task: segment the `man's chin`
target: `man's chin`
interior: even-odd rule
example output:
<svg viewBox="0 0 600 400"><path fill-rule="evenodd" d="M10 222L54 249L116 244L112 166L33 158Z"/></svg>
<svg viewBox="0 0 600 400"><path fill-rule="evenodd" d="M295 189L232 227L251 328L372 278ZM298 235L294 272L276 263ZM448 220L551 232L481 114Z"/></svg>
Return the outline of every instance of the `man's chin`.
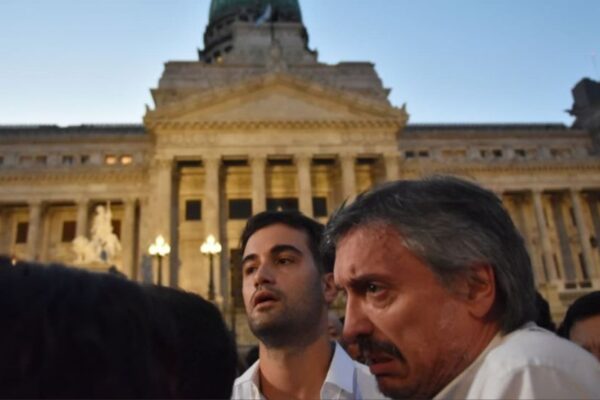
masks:
<svg viewBox="0 0 600 400"><path fill-rule="evenodd" d="M418 393L417 392L416 388L412 387L404 382L400 382L400 378L390 375L381 375L376 377L378 388L381 393L387 397L394 399L402 399L423 398L429 396L424 396Z"/></svg>

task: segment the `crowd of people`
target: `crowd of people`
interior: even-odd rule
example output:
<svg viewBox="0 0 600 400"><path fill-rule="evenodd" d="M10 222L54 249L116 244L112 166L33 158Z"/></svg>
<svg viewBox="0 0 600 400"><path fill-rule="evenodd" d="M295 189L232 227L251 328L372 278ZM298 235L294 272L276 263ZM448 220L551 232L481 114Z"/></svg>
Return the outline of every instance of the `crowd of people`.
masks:
<svg viewBox="0 0 600 400"><path fill-rule="evenodd" d="M392 182L370 190L337 210L325 226L295 211L262 212L249 219L241 237L242 292L249 326L259 343L248 355L246 367L217 308L200 296L172 288L139 284L114 274L99 274L59 265L43 265L0 258L0 398L191 398L274 399L483 398L600 398L600 291L585 295L572 304L556 333L547 303L535 289L529 255L515 226L496 195L468 181L449 177L434 177L421 180ZM340 292L345 298L344 318L340 320L330 307Z"/></svg>

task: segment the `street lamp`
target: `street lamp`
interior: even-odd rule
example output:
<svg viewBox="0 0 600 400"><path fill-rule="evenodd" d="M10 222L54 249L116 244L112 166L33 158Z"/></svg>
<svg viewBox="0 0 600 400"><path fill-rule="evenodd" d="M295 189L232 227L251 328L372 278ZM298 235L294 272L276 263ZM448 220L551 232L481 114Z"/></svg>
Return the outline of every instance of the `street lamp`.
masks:
<svg viewBox="0 0 600 400"><path fill-rule="evenodd" d="M200 249L201 253L209 256L209 263L210 267L209 274L209 279L208 296L210 301L214 301L215 297L215 294L213 278L213 256L220 253L222 249L221 245L215 238L212 234L206 238L205 242L201 245Z"/></svg>
<svg viewBox="0 0 600 400"><path fill-rule="evenodd" d="M158 285L162 287L162 259L164 256L169 254L171 249L169 244L165 240L162 235L158 235L156 238L154 243L150 245L148 250L150 255L157 257L158 263Z"/></svg>

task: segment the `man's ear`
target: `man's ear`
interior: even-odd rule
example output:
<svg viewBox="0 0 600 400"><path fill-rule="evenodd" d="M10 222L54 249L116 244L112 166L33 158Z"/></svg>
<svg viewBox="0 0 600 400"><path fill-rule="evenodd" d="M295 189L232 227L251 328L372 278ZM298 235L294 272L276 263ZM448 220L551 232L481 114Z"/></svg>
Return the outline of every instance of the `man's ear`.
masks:
<svg viewBox="0 0 600 400"><path fill-rule="evenodd" d="M328 305L332 303L336 298L338 294L338 290L334 282L334 277L333 273L326 273L322 275L321 280L324 297Z"/></svg>
<svg viewBox="0 0 600 400"><path fill-rule="evenodd" d="M472 315L478 318L484 318L491 312L494 306L496 298L496 287L494 271L491 265L487 264L479 264L471 267L466 280L466 292L467 296L465 300Z"/></svg>

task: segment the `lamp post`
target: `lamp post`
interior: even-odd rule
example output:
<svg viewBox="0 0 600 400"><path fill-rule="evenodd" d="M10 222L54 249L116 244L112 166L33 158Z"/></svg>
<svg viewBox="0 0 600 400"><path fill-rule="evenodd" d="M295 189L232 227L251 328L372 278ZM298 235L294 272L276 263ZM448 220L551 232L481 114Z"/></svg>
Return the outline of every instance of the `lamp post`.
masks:
<svg viewBox="0 0 600 400"><path fill-rule="evenodd" d="M156 256L158 263L158 285L162 287L162 259L164 256L169 254L171 249L169 244L165 240L162 235L158 235L156 238L154 243L150 245L148 250L150 255Z"/></svg>
<svg viewBox="0 0 600 400"><path fill-rule="evenodd" d="M200 250L202 254L208 255L210 268L209 273L209 277L208 296L210 301L214 301L215 297L214 283L213 278L213 257L221 252L222 248L221 244L217 241L212 234L206 238L205 242L201 245Z"/></svg>

